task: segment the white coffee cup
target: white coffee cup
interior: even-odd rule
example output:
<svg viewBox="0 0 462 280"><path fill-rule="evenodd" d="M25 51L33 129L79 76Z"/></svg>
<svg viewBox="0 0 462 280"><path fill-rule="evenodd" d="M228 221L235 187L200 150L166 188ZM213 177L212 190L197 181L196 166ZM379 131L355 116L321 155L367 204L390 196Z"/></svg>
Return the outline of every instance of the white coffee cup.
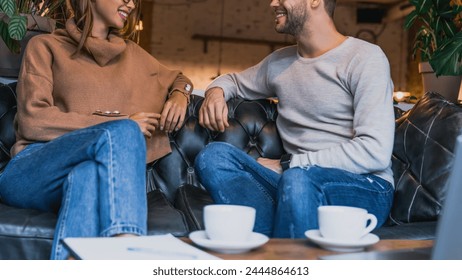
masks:
<svg viewBox="0 0 462 280"><path fill-rule="evenodd" d="M214 205L208 205L204 207L204 221L205 231L208 238L215 241L238 242L247 241L253 231L256 211L254 208L246 206L236 205L212 204Z"/></svg>
<svg viewBox="0 0 462 280"><path fill-rule="evenodd" d="M327 206L322 206L318 207L318 218L320 234L327 239L342 241L356 241L371 232L377 226L377 218L372 214L368 213L366 209L354 207L329 205ZM367 224L369 220L369 226Z"/></svg>

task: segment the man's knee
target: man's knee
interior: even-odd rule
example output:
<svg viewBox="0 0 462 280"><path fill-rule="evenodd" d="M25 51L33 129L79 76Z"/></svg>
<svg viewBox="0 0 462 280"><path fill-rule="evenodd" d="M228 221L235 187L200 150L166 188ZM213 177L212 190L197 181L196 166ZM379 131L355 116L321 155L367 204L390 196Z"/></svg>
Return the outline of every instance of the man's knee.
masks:
<svg viewBox="0 0 462 280"><path fill-rule="evenodd" d="M295 167L287 170L282 175L279 185L280 194L282 195L284 200L298 200L304 198L310 197L314 195L316 196L320 193L320 189L316 181L316 176L312 176L319 171L316 167L312 167L304 168Z"/></svg>
<svg viewBox="0 0 462 280"><path fill-rule="evenodd" d="M212 142L203 148L201 152L197 156L195 160L195 165L198 170L202 170L206 168L211 168L215 167L219 164L225 160L229 159L231 154L234 147L227 143L223 142Z"/></svg>

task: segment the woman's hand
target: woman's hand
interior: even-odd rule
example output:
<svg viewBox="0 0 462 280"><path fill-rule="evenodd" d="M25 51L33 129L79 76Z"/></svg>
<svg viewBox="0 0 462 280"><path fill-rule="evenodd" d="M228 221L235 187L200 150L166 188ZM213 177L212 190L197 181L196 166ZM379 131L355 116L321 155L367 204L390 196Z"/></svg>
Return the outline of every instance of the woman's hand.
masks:
<svg viewBox="0 0 462 280"><path fill-rule="evenodd" d="M129 120L130 119L136 122L139 126L142 132L146 137L150 138L153 136L152 135L159 125L159 120L161 117L161 115L157 113L138 112L133 114L129 116Z"/></svg>
<svg viewBox="0 0 462 280"><path fill-rule="evenodd" d="M173 132L173 130L178 130L183 124L185 117L187 107L188 103L188 99L183 93L178 91L174 91L171 95L169 99L165 103L161 115L159 126L159 130L164 130L169 133Z"/></svg>

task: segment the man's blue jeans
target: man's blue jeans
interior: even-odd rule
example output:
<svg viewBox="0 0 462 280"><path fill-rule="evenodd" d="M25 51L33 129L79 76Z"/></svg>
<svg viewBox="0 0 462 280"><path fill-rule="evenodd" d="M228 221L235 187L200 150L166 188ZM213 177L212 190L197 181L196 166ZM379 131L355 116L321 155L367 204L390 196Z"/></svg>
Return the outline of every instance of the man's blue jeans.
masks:
<svg viewBox="0 0 462 280"><path fill-rule="evenodd" d="M318 229L317 208L322 205L340 205L364 208L377 217L379 227L383 224L387 217L392 204L394 190L392 184L374 175L360 175L333 168L324 168L317 166L311 166L304 168L292 168L287 170L281 175L261 165L248 155L237 148L227 143L215 142L206 146L196 158L196 170L203 186L209 191L215 203L224 204L236 204L254 207L257 215L254 230L269 236L287 238L303 238L305 230Z"/></svg>
<svg viewBox="0 0 462 280"><path fill-rule="evenodd" d="M64 259L69 256L61 241L67 237L92 237L101 236L106 237L126 233L140 235L145 235L147 231L147 209L145 175L146 148L144 138L137 124L130 120L117 120L74 131L48 142L31 144L12 159L0 177L0 195L5 204L19 207L59 213L54 239L51 259Z"/></svg>

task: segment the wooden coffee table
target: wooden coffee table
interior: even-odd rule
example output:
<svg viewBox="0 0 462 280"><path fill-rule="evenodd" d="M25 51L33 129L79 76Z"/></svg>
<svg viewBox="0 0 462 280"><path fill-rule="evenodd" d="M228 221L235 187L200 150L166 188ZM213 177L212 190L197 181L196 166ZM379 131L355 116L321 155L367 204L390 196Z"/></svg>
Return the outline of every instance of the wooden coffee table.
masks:
<svg viewBox="0 0 462 280"><path fill-rule="evenodd" d="M220 258L228 260L292 260L314 260L325 255L339 254L340 253L323 249L312 243L306 239L270 239L270 241L261 247L245 253L239 254L221 254L210 250L202 249ZM431 240L382 240L377 243L365 249L365 251L382 251L402 249L432 247L433 241ZM184 239L185 242L191 243L190 239Z"/></svg>

